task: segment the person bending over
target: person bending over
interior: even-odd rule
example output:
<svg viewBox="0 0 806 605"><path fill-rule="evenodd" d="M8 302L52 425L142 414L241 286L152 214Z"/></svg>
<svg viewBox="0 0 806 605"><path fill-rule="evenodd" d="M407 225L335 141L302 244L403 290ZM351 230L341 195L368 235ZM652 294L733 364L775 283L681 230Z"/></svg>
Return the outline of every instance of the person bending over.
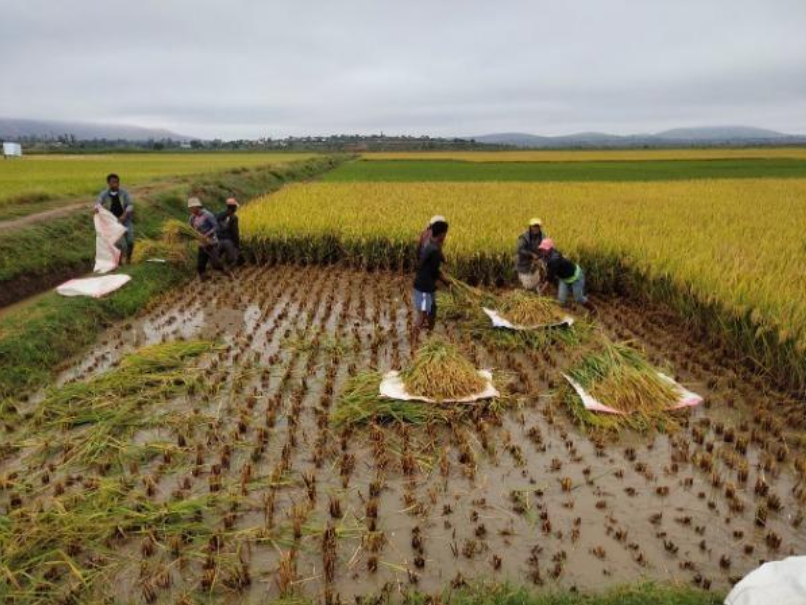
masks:
<svg viewBox="0 0 806 605"><path fill-rule="evenodd" d="M519 236L517 244L517 250L516 271L523 288L529 291L538 291L544 278L543 265L539 262L538 248L546 236L543 231L542 219L537 218L531 218L526 232Z"/></svg>
<svg viewBox="0 0 806 605"><path fill-rule="evenodd" d="M200 279L204 281L209 277L206 273L208 262L216 269L229 274L228 270L221 264L219 257L219 244L217 236L218 223L214 214L204 208L202 203L196 196L188 199L188 208L190 213L189 224L200 236L197 259L197 271Z"/></svg>
<svg viewBox="0 0 806 605"><path fill-rule="evenodd" d="M567 303L569 289L572 293L575 301L591 312L596 311L585 294L585 276L581 266L567 259L555 248L553 240L545 237L538 248L538 253L546 268L546 282L557 282L559 303L564 307Z"/></svg>

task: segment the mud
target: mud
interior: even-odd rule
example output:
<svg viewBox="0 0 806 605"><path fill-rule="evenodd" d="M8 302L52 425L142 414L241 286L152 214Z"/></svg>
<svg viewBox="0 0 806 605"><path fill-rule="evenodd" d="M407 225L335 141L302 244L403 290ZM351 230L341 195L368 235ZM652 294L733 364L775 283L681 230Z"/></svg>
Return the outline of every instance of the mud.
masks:
<svg viewBox="0 0 806 605"><path fill-rule="evenodd" d="M598 299L599 323L613 336L638 340L657 364L671 364L679 381L706 397L706 404L683 415L683 429L672 435L623 433L615 439L588 434L575 425L552 396L564 358L560 352L502 351L466 337L450 321L439 326L483 366L497 370L516 404L500 416L447 427L376 427L341 432L327 420L347 376L371 365L386 370L404 364L412 349L409 277L330 268L250 267L233 283L222 277L173 292L137 320L109 331L91 356L66 362L58 382L82 379L112 367L123 354L145 344L180 338L218 338L224 347L209 360L210 379L222 388L213 399L176 401L167 406L186 420L136 437L138 442L179 442L170 465L156 460L129 473L152 477L156 502L207 494L218 468L223 493L232 493L228 507L215 506L204 516L221 534L216 580L210 583L209 565L195 557L178 560L164 544L148 556L134 539L122 545L133 560L107 585L121 602L142 602L143 585L163 573L155 603L172 603L185 591L204 590L220 602L262 603L281 594L298 593L317 600L353 601L355 597L416 589L432 593L479 578L584 590L643 579L683 582L723 591L761 562L806 551L806 532L801 525L804 503L802 435L806 413L802 404L740 368L727 351L710 350L674 316L660 309L637 308L616 300ZM3 461L0 472L26 471L23 455ZM239 582L233 569L246 569L250 582ZM7 493L0 491L0 508L8 506Z"/></svg>

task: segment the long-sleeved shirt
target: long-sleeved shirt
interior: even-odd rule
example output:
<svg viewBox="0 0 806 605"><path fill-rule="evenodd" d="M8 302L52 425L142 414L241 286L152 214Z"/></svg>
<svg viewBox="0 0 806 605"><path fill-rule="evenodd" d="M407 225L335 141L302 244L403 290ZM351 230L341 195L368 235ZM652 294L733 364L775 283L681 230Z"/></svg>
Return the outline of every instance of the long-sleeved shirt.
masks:
<svg viewBox="0 0 806 605"><path fill-rule="evenodd" d="M134 205L130 195L125 189L119 188L116 194L108 188L100 192L95 203L95 207L102 207L108 210L120 220L122 224L129 226L133 219Z"/></svg>
<svg viewBox="0 0 806 605"><path fill-rule="evenodd" d="M533 273L533 264L534 258L533 253L537 253L540 244L545 236L542 231L538 235L534 235L528 230L518 238L517 249L516 271L519 273Z"/></svg>
<svg viewBox="0 0 806 605"><path fill-rule="evenodd" d="M225 211L217 214L218 230L218 237L223 240L229 240L233 242L236 247L240 247L239 226L239 219L237 215Z"/></svg>
<svg viewBox="0 0 806 605"><path fill-rule="evenodd" d="M218 224L215 215L207 209L202 209L198 215L191 214L189 221L190 226L208 239L210 244L214 244L218 242L217 235Z"/></svg>

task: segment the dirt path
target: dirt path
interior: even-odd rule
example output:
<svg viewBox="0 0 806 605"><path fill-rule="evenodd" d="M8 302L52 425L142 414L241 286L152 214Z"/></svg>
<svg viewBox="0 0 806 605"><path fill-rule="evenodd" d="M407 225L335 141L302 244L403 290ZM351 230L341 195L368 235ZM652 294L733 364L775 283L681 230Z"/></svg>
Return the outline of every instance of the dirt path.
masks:
<svg viewBox="0 0 806 605"><path fill-rule="evenodd" d="M87 201L90 196L84 196L80 202L75 198L65 199L62 206L16 218L0 221L0 234L5 231L16 230L36 225L40 223L69 216L83 211L89 213L92 206L92 201ZM165 191L180 184L181 180L171 180L150 183L146 185L129 188L136 205L139 198L155 193ZM59 202L49 202L55 204Z"/></svg>
<svg viewBox="0 0 806 605"><path fill-rule="evenodd" d="M170 591L194 587L210 565L220 569L226 584L244 592L242 602L261 602L289 583L309 598L338 594L344 600L415 586L430 593L480 577L551 587L591 589L643 579L685 582L723 591L760 561L806 550L806 535L801 528L806 495L795 471L804 461L800 446L781 437L805 427L803 407L739 368L725 352L711 349L682 322L662 311L632 306L618 300L600 300L601 325L611 336L636 339L657 363L672 362L679 380L706 397L706 404L685 414L682 428L673 435L624 434L615 442L580 430L553 397L568 353L555 348L542 351L500 349L462 333L457 324L443 320L438 329L463 346L479 367L494 368L517 403L498 418L484 416L446 428L415 426L345 430L328 419L349 376L372 366L385 370L405 363L412 349L408 278L392 273L365 274L343 268L247 267L235 283L220 278L173 291L145 316L110 330L86 358L66 362L60 381L83 379L113 366L125 353L140 345L186 338L210 338L223 343L209 361L207 375L216 395L160 402L158 432L137 435L136 441L167 452L124 470L130 486L148 485L147 498L160 503L206 498L203 522L216 531L216 548L195 552L193 543L163 544L158 531L143 533L160 547L143 549L133 537L115 546L131 558L108 586L122 600L132 599L143 582L160 586L160 602L169 602ZM17 487L26 507L58 490L86 489L54 466L44 488L42 461L30 466L23 454L0 464L0 474L14 472L38 488ZM49 442L55 459L81 436L63 432ZM322 530L331 523L338 536L325 556ZM93 466L81 474L85 485L105 481ZM332 555L332 580L322 579L322 560ZM158 581L163 569L169 570L169 582ZM229 602L222 592L212 602ZM0 492L0 507L11 497ZM171 564L180 555L184 565Z"/></svg>

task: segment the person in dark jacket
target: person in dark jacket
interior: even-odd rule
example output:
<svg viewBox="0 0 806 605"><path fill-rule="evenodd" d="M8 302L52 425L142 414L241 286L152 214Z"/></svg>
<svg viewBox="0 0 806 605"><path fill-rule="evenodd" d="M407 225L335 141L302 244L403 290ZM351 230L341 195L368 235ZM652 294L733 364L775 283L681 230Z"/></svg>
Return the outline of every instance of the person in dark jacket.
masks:
<svg viewBox="0 0 806 605"><path fill-rule="evenodd" d="M107 188L100 192L95 203L95 212L97 213L101 207L110 211L126 229L126 232L115 245L121 251L124 262L131 264L134 245L134 232L133 228L134 206L130 194L124 189L120 188L120 179L117 174L111 173L106 177Z"/></svg>
<svg viewBox="0 0 806 605"><path fill-rule="evenodd" d="M196 197L190 197L188 201L188 208L190 213L189 224L199 235L200 240L198 249L197 264L197 271L200 279L204 281L209 277L206 273L208 263L212 264L214 269L230 274L220 261L219 254L219 244L217 235L218 225L214 214L203 207L202 202Z"/></svg>
<svg viewBox="0 0 806 605"><path fill-rule="evenodd" d="M543 277L542 265L539 263L538 248L545 237L542 220L538 218L532 218L529 222L529 229L518 238L517 249L516 271L523 287L528 291L539 290Z"/></svg>
<svg viewBox="0 0 806 605"><path fill-rule="evenodd" d="M218 224L218 229L217 233L219 242L219 251L229 266L234 267L238 261L240 248L239 225L239 219L236 213L239 206L237 199L233 197L226 199L226 210L216 216Z"/></svg>
<svg viewBox="0 0 806 605"><path fill-rule="evenodd" d="M441 270L441 265L445 260L442 250L448 231L448 223L443 220L438 220L430 226L430 236L421 248L414 283L414 303L417 317L415 327L418 333L424 329L431 331L434 327L437 313L436 296L437 283L442 282L449 287L450 283Z"/></svg>
<svg viewBox="0 0 806 605"><path fill-rule="evenodd" d="M565 307L570 289L575 301L590 311L594 310L585 293L585 277L581 266L567 259L555 248L553 240L545 237L538 248L538 253L546 268L546 282L556 281L558 286L558 302Z"/></svg>

